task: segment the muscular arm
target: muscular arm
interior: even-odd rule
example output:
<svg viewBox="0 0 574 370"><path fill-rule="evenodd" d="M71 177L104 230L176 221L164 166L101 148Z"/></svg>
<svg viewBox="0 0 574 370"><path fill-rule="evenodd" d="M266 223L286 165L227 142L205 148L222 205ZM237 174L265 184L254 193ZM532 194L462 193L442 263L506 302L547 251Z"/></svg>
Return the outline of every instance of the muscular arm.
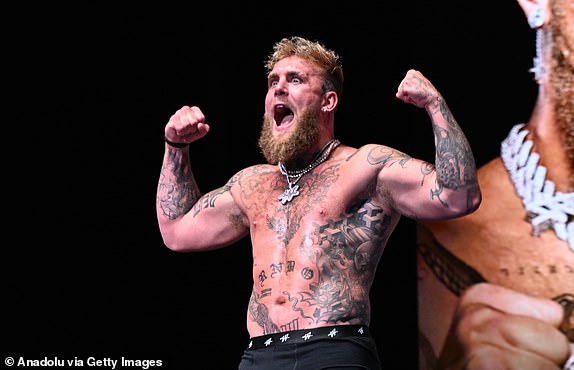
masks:
<svg viewBox="0 0 574 370"><path fill-rule="evenodd" d="M409 158L402 153L395 151L392 156L405 158L401 166L384 166L379 176L380 182L387 183L397 209L402 213L416 219L443 219L457 217L470 213L477 209L481 201L481 195L477 179L475 161L469 144L462 130L455 120L442 96L430 82L418 71L410 70L401 84L397 93L399 99L426 110L431 120L435 141L435 163L431 164L420 160Z"/></svg>
<svg viewBox="0 0 574 370"><path fill-rule="evenodd" d="M158 185L157 194L157 204L158 220L161 226L167 227L174 220L187 213L200 197L201 193L193 175L189 159L189 148L175 149L166 144L166 148Z"/></svg>
<svg viewBox="0 0 574 370"><path fill-rule="evenodd" d="M245 225L243 214L235 202L230 192L235 180L231 179L226 185L202 196L191 169L188 148L178 149L166 145L166 150L158 184L156 200L156 211L161 234L165 244L172 250L181 251L198 251L214 249L228 245L238 240L247 234L248 229Z"/></svg>
<svg viewBox="0 0 574 370"><path fill-rule="evenodd" d="M176 148L166 143L164 156L156 196L156 210L160 231L166 246L175 251L199 251L219 248L230 244L240 239L248 233L248 225L245 221L245 216L235 201L231 193L234 184L239 176L235 176L223 187L202 196L192 172L188 144L202 138L209 132L210 128L201 110L195 106L184 106L171 116L165 128L164 133L166 140L176 143L184 143L184 147Z"/></svg>

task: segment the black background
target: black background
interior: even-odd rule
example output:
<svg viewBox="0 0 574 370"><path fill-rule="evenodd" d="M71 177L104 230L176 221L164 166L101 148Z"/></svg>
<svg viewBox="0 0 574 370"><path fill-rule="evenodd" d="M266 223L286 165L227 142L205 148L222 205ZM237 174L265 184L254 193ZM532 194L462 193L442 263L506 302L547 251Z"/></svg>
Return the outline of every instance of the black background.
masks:
<svg viewBox="0 0 574 370"><path fill-rule="evenodd" d="M6 109L3 144L5 154L4 229L2 283L4 295L1 355L30 358L102 358L161 359L165 368L235 370L248 339L245 323L251 284L251 258L248 238L220 251L180 255L164 247L155 218L155 192L163 155L163 129L171 114L184 105L200 105L213 129L208 136L190 147L195 175L204 192L220 186L240 168L264 161L257 148L266 85L263 63L274 43L284 36L297 35L319 40L342 56L346 80L342 103L336 118L336 136L346 145L359 146L370 142L386 144L420 158L434 161L432 130L426 112L400 102L394 94L408 68L420 69L440 90L469 139L479 165L498 155L499 145L511 126L528 118L536 88L528 71L534 52L534 38L516 1L490 1L473 8L472 3L415 1L373 4L354 1L339 5L330 2L288 3L204 3L182 7L157 6L126 8L97 7L17 9L5 15L13 21L5 34ZM372 291L372 328L385 369L415 369L417 364L416 285L414 223L404 217L385 250Z"/></svg>

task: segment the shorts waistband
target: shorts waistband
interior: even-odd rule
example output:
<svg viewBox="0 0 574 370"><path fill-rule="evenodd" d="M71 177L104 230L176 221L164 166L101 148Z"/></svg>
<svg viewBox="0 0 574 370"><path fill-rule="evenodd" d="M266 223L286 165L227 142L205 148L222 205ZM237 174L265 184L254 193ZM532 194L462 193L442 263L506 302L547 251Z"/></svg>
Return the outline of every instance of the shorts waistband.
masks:
<svg viewBox="0 0 574 370"><path fill-rule="evenodd" d="M336 339L346 337L371 337L368 326L362 325L337 325L335 326L329 326L306 329L281 332L260 336L250 338L248 348L253 350L263 348L280 345L302 343L325 339Z"/></svg>

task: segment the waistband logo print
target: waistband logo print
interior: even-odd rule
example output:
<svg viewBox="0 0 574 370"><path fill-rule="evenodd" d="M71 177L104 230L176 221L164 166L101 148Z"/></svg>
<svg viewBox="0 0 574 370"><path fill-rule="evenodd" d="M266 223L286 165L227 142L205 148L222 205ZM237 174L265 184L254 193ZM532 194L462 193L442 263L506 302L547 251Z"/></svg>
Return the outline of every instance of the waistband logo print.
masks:
<svg viewBox="0 0 574 370"><path fill-rule="evenodd" d="M315 329L305 331L303 330L296 330L287 332L270 334L251 338L247 348L252 349L256 349L268 347L273 345L288 344L294 344L324 339L328 338L330 339L347 337L352 336L369 336L368 328L363 325L336 325L336 326L313 328Z"/></svg>

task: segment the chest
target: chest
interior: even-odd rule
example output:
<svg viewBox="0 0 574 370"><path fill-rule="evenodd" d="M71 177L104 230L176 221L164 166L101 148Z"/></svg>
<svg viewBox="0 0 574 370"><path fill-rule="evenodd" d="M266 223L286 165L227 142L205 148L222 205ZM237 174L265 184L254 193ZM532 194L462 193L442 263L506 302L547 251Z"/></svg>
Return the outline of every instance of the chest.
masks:
<svg viewBox="0 0 574 370"><path fill-rule="evenodd" d="M311 172L305 174L295 182L291 180L291 187L286 177L278 170L243 178L239 187L242 207L250 223L251 238L255 251L259 252L265 248L285 253L298 248L312 248L318 246L344 245L351 250L368 240L379 242L386 239L393 229L398 217L378 194L374 172L362 169L359 165L351 165L342 160L334 160L320 165Z"/></svg>

